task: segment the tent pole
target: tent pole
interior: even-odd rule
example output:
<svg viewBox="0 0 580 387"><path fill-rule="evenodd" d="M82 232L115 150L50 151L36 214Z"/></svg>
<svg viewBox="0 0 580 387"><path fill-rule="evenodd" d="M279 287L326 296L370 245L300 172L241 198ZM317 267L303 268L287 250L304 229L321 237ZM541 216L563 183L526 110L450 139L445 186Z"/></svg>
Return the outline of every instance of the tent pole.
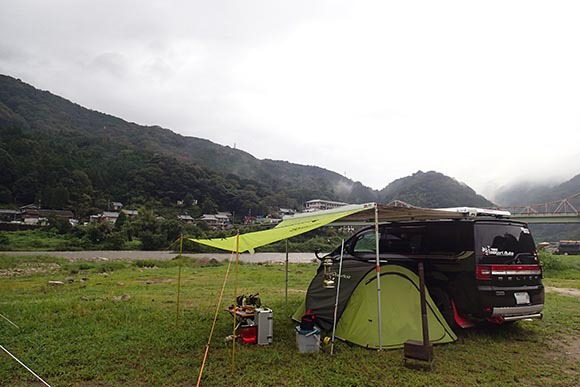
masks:
<svg viewBox="0 0 580 387"><path fill-rule="evenodd" d="M285 264L285 316L288 316L288 287L289 277L288 273L289 267L289 254L288 239L285 240L286 247Z"/></svg>
<svg viewBox="0 0 580 387"><path fill-rule="evenodd" d="M333 327L331 345L331 349L330 353L332 356L334 347L335 335L337 321L337 312L339 300L340 288L342 272L342 268L344 248L344 238L341 244L341 250L339 266L338 281L337 288L335 305L334 310L333 323Z"/></svg>
<svg viewBox="0 0 580 387"><path fill-rule="evenodd" d="M180 324L179 323L180 307L180 295L181 281L181 277L183 262L182 254L183 246L183 235L181 232L180 237L179 261L178 282L177 296L176 317L176 325Z"/></svg>
<svg viewBox="0 0 580 387"><path fill-rule="evenodd" d="M378 206L375 202L375 238L376 260L377 289L377 298L378 320L378 332L379 350L382 350L382 326L381 303L381 293L380 270L380 262L379 239L378 213Z"/></svg>
<svg viewBox="0 0 580 387"><path fill-rule="evenodd" d="M235 265L234 288L234 301L237 305L238 281L238 274L239 252L239 231L236 235L236 260ZM235 370L235 360L236 338L237 315L236 312L237 306L235 306L233 316L233 329L232 352L232 369L231 367L232 374Z"/></svg>
<svg viewBox="0 0 580 387"><path fill-rule="evenodd" d="M205 348L203 360L200 369L198 376L196 387L200 387L201 380L206 362L208 354L209 349L213 335L216 323L221 306L222 301L225 289L229 275L233 259L234 254L233 250L228 261L228 264L221 291L219 297L214 316L209 336L208 341Z"/></svg>
<svg viewBox="0 0 580 387"><path fill-rule="evenodd" d="M422 326L423 345L426 349L430 344L428 328L428 320L426 304L425 276L424 271L424 264L421 260L418 265L419 272L420 288L420 301L422 320Z"/></svg>

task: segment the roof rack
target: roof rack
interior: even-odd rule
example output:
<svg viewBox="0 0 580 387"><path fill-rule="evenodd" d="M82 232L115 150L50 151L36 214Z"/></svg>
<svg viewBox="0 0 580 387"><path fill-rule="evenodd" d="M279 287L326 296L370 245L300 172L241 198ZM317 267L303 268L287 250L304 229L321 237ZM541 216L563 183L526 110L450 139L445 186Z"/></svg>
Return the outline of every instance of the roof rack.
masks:
<svg viewBox="0 0 580 387"><path fill-rule="evenodd" d="M511 213L509 211L489 209L484 208L466 207L455 207L451 208L440 208L436 210L455 212L462 213L468 217L481 217L483 216L501 218L510 217Z"/></svg>

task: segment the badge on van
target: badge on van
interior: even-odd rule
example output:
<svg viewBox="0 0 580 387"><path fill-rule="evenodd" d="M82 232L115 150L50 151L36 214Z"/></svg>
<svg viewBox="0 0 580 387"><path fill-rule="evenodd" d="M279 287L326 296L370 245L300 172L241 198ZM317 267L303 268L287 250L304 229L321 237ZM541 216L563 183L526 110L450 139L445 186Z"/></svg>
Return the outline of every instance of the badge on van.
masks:
<svg viewBox="0 0 580 387"><path fill-rule="evenodd" d="M482 246L482 254L485 256L494 255L492 256L510 257L515 255L515 253L511 251L501 251L497 248L488 246Z"/></svg>

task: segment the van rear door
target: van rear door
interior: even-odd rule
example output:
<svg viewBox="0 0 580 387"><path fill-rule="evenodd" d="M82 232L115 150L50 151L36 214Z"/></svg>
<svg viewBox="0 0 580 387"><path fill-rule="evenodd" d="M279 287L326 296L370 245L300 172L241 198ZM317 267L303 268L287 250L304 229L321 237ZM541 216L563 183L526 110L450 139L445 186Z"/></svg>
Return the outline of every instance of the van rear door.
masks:
<svg viewBox="0 0 580 387"><path fill-rule="evenodd" d="M539 317L544 304L544 289L542 283L542 270L531 233L526 224L513 222L477 222L475 227L476 255L476 278L483 308L486 316L491 319L499 322L516 320L531 317Z"/></svg>

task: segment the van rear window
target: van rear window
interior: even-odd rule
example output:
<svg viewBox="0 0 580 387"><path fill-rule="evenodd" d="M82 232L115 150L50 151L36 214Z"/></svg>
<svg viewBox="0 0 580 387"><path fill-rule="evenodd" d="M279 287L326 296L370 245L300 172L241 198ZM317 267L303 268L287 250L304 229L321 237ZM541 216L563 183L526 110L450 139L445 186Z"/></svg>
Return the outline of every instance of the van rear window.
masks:
<svg viewBox="0 0 580 387"><path fill-rule="evenodd" d="M457 255L465 251L473 251L473 240L472 224L465 224L457 222L434 222L434 223L412 224L397 224L380 227L379 249L381 254L414 255ZM354 243L352 251L356 254L375 253L375 239L373 229L366 232L360 234Z"/></svg>
<svg viewBox="0 0 580 387"><path fill-rule="evenodd" d="M530 263L534 262L535 254L535 245L531 234L528 228L524 226L492 223L488 224L484 223L480 223L476 225L476 255L479 263Z"/></svg>

